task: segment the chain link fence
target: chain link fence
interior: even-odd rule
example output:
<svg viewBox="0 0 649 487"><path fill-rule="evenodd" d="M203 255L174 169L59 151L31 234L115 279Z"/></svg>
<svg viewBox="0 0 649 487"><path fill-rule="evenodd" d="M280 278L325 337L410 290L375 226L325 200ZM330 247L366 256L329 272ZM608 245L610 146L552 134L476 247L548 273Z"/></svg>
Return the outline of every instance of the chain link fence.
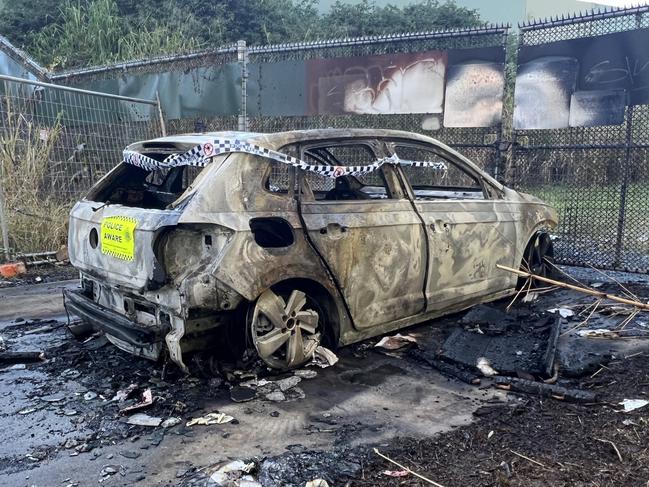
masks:
<svg viewBox="0 0 649 487"><path fill-rule="evenodd" d="M377 55L494 47L502 49L504 54L506 48L508 27L493 27L453 31L401 34L298 44L252 47L247 50L247 64L252 69L266 63L280 63L288 61L321 60L332 58L367 56ZM486 128L443 128L431 131L422 128L422 114L378 114L364 115L346 114L342 115L273 116L247 115L247 127L253 132L273 132L287 130L322 128L382 128L427 133L460 150L492 174L497 173L500 163L500 143L502 124ZM248 113L263 113L261 98L248 96Z"/></svg>
<svg viewBox="0 0 649 487"><path fill-rule="evenodd" d="M649 106L640 105L626 107L624 122L619 125L540 130L515 130L504 135L513 141L512 149L506 160L503 175L506 183L516 188L536 195L554 206L559 212L560 222L557 239L554 243L557 260L562 263L641 272L649 272L649 167L647 163L649 144ZM519 48L555 42L603 35L649 27L649 14L646 7L529 24L520 28Z"/></svg>
<svg viewBox="0 0 649 487"><path fill-rule="evenodd" d="M537 195L557 208L561 221L554 247L558 262L641 272L649 272L649 172L647 161L649 146L649 105L628 106L622 125L532 130L513 129L513 96L516 79L516 40L504 26L454 31L405 34L293 44L247 47L242 43L215 51L127 63L54 76L55 83L89 83L93 90L128 76L128 84L143 98L149 86L171 86L161 104L167 106L166 96L179 102L173 107L182 116L170 116L166 122L168 133L240 130L271 132L300 129L361 127L398 129L429 134L459 150L495 177L513 187ZM5 189L5 215L10 237L7 245L14 251L51 249L65 238L65 217L70 203L119 160L122 149L131 142L157 136L162 132L156 102L71 90L57 86L4 79L0 95L3 144L2 185ZM282 92L291 87L263 79L266 73L276 73L289 65L338 58L485 48L507 51L505 89L502 122L494 126L479 128L441 127L431 130L422 125L422 114L320 115L284 115ZM648 7L540 22L522 26L517 37L518 48L629 31L649 27ZM14 176L20 172L28 175L23 182ZM215 89L210 83L226 89L205 93Z"/></svg>
<svg viewBox="0 0 649 487"><path fill-rule="evenodd" d="M18 254L57 249L66 242L68 213L72 203L120 161L123 148L134 141L156 137L162 133L160 112L156 101L141 100L93 92L0 75L0 229L2 233L2 255L6 258Z"/></svg>

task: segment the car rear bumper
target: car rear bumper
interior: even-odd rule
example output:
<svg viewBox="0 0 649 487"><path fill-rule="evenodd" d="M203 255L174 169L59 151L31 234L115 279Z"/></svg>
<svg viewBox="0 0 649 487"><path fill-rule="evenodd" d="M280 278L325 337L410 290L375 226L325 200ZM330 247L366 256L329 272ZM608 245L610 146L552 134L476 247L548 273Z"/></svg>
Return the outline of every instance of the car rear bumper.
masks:
<svg viewBox="0 0 649 487"><path fill-rule="evenodd" d="M153 348L158 348L162 346L163 340L162 330L156 330L149 327L145 327L110 309L98 304L83 294L82 290L64 290L65 307L68 312L77 316L95 328L117 339L121 343L129 344L129 352L136 353L138 348L142 352L138 354L152 358L148 352Z"/></svg>

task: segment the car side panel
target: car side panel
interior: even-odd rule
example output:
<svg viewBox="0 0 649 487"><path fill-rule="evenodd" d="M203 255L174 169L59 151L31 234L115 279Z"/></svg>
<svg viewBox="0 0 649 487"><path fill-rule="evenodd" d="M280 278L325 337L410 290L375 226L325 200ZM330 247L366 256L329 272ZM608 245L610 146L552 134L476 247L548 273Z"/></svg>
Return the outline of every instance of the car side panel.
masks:
<svg viewBox="0 0 649 487"><path fill-rule="evenodd" d="M357 328L368 328L418 313L425 309L423 291L425 275L426 249L425 235L420 221L407 200L376 200L347 202L329 201L302 202L302 215L311 239L337 278Z"/></svg>

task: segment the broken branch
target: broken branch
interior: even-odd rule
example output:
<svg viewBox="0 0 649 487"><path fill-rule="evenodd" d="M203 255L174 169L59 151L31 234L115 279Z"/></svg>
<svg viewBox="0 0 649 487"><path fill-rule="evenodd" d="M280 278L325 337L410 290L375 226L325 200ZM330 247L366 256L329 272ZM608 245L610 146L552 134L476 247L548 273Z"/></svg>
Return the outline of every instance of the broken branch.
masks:
<svg viewBox="0 0 649 487"><path fill-rule="evenodd" d="M547 468L544 464L522 454L518 453L515 451L510 449L510 452L521 458L522 458L530 462L540 466L544 468Z"/></svg>
<svg viewBox="0 0 649 487"><path fill-rule="evenodd" d="M446 376L458 379L468 384L475 385L479 385L481 381L479 376L472 372L467 371L449 363L443 361L429 354L419 350L414 350L410 352L413 357L426 363Z"/></svg>
<svg viewBox="0 0 649 487"><path fill-rule="evenodd" d="M595 438L595 440L606 443L608 443L612 446L616 453L620 462L623 462L623 460L620 452L616 445L612 441L604 439L601 439Z"/></svg>
<svg viewBox="0 0 649 487"><path fill-rule="evenodd" d="M596 402L597 396L592 392L574 389L568 389L564 387L556 385L509 377L495 377L495 383L498 388L548 397L552 397L556 399L567 399L576 402Z"/></svg>
<svg viewBox="0 0 649 487"><path fill-rule="evenodd" d="M524 271L497 264L496 267L503 270L519 275L519 276L531 278L550 284L580 292L601 298L602 299L607 299L636 307L645 310L649 310L649 304L644 303L599 291L589 288L574 285L554 280L546 277L540 276Z"/></svg>
<svg viewBox="0 0 649 487"><path fill-rule="evenodd" d="M379 452L377 448L373 448L374 452L379 456L384 459L397 466L420 479L425 481L437 487L444 487L444 486L419 474L404 466L400 464L388 457Z"/></svg>

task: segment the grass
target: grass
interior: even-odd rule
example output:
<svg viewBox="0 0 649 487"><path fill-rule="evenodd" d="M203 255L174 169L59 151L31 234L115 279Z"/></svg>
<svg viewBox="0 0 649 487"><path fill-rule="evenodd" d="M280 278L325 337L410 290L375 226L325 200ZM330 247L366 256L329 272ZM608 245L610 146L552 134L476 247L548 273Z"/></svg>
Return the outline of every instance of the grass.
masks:
<svg viewBox="0 0 649 487"><path fill-rule="evenodd" d="M572 239L576 238L590 240L602 246L605 251L607 246L616 244L618 224L620 214L621 186L617 185L596 185L580 187L563 185L530 187L524 189L524 191L539 197L557 209L560 220L558 233ZM626 195L624 235L623 243L625 249L649 254L649 183L633 183L628 186Z"/></svg>

